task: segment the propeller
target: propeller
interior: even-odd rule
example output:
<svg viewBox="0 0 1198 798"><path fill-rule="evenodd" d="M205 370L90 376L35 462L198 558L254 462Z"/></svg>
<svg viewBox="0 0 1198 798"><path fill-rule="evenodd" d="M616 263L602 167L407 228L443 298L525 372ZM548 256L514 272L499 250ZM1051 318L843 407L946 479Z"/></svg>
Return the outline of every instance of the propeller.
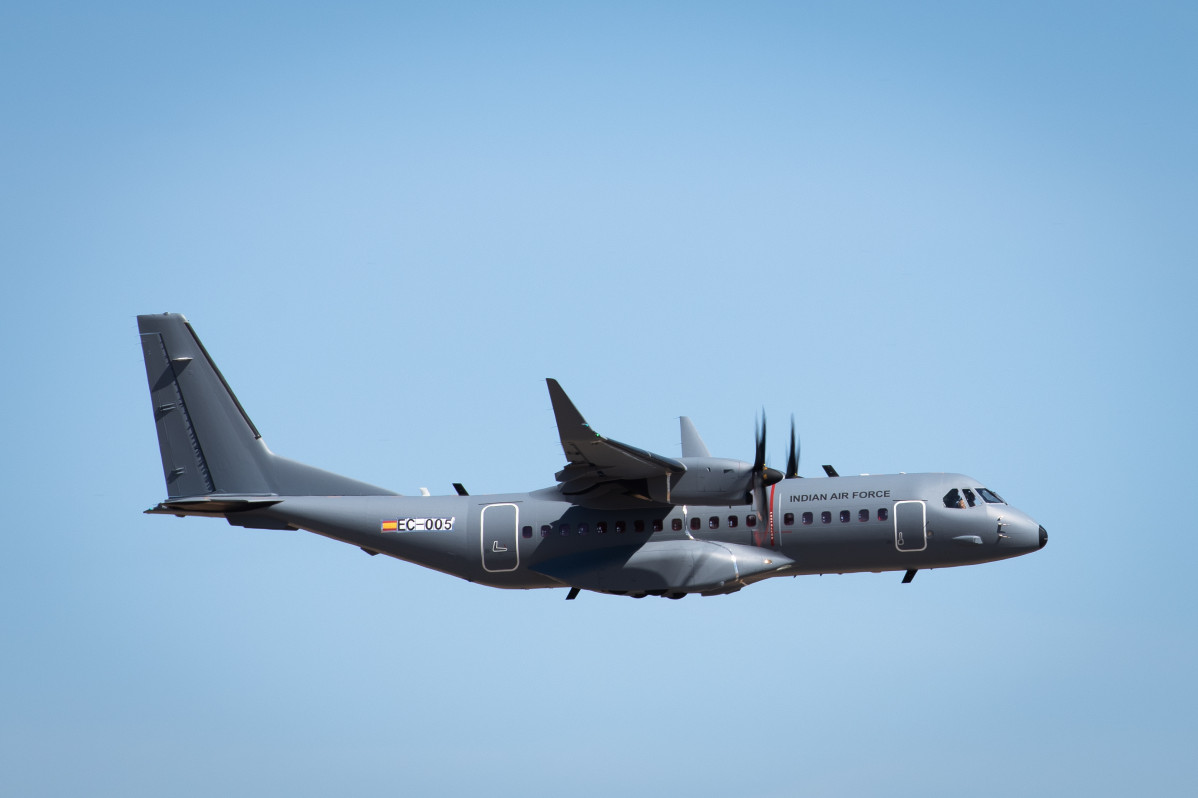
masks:
<svg viewBox="0 0 1198 798"><path fill-rule="evenodd" d="M799 478L799 472L798 474L800 446L796 434L794 417L792 413L791 417L790 440L790 447L787 467L785 475L786 478Z"/></svg>
<svg viewBox="0 0 1198 798"><path fill-rule="evenodd" d="M769 486L781 481L784 475L780 472L765 465L766 441L766 418L763 410L760 427L756 431L756 452L752 470L752 488L758 517L767 521L769 517L769 500L765 489Z"/></svg>

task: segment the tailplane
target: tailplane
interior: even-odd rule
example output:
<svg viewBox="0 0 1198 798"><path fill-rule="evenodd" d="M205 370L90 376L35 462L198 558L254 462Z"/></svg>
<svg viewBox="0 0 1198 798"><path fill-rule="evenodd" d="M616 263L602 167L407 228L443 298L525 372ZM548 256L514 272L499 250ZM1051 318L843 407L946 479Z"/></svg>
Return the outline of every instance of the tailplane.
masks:
<svg viewBox="0 0 1198 798"><path fill-rule="evenodd" d="M322 495L396 495L390 491L282 458L271 452L189 323L181 314L138 315L138 322L169 500L214 497L244 497Z"/></svg>

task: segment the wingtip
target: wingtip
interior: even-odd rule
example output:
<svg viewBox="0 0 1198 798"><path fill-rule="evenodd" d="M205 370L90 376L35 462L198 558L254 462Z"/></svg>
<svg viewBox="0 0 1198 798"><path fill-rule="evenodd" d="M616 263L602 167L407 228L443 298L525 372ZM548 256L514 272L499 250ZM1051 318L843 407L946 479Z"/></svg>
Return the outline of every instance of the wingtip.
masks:
<svg viewBox="0 0 1198 798"><path fill-rule="evenodd" d="M546 378L552 404L560 433L563 426L576 425L586 426L585 420L559 383L554 378Z"/></svg>

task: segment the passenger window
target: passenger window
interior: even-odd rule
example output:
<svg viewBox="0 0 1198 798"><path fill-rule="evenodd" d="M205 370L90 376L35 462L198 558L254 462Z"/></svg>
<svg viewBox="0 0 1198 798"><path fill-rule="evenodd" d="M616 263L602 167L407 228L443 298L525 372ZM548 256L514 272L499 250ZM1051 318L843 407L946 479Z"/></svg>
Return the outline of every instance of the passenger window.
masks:
<svg viewBox="0 0 1198 798"><path fill-rule="evenodd" d="M587 523L579 523L577 531L579 535L585 535L589 533L589 528Z"/></svg>
<svg viewBox="0 0 1198 798"><path fill-rule="evenodd" d="M790 526L794 524L794 513L792 512L784 513L783 520L784 525Z"/></svg>
<svg viewBox="0 0 1198 798"><path fill-rule="evenodd" d="M606 534L607 530L607 521L600 521L595 523L595 528L596 534Z"/></svg>
<svg viewBox="0 0 1198 798"><path fill-rule="evenodd" d="M877 512L877 519L880 521L888 521L888 508L879 508Z"/></svg>
<svg viewBox="0 0 1198 798"><path fill-rule="evenodd" d="M840 522L845 523L849 522L851 519L851 512L848 510L841 510L839 516Z"/></svg>
<svg viewBox="0 0 1198 798"><path fill-rule="evenodd" d="M757 516L754 514L750 514L746 516L746 526L751 528L755 528L757 524Z"/></svg>
<svg viewBox="0 0 1198 798"><path fill-rule="evenodd" d="M683 528L683 524L682 519L678 518L672 518L672 531L681 531Z"/></svg>
<svg viewBox="0 0 1198 798"><path fill-rule="evenodd" d="M626 522L622 520L617 520L614 525L614 529L616 533L624 533L626 530Z"/></svg>
<svg viewBox="0 0 1198 798"><path fill-rule="evenodd" d="M564 536L569 534L571 527L569 523L562 523L559 529L560 535Z"/></svg>
<svg viewBox="0 0 1198 798"><path fill-rule="evenodd" d="M547 537L551 534L552 530L551 525L545 524L547 525L542 525L541 530L541 537Z"/></svg>
<svg viewBox="0 0 1198 798"><path fill-rule="evenodd" d="M738 516L729 516L727 520L727 524L729 528L736 528L738 525Z"/></svg>
<svg viewBox="0 0 1198 798"><path fill-rule="evenodd" d="M695 516L690 518L690 529L695 532L701 528L701 521L699 517Z"/></svg>
<svg viewBox="0 0 1198 798"><path fill-rule="evenodd" d="M522 527L522 537L527 539L532 537L533 530L532 526L527 525Z"/></svg>
<svg viewBox="0 0 1198 798"><path fill-rule="evenodd" d="M645 525L644 520L640 519L636 519L633 523L634 532L639 533L643 533L645 530Z"/></svg>
<svg viewBox="0 0 1198 798"><path fill-rule="evenodd" d="M976 504L976 498L974 492L967 488L962 490L966 501L969 507L974 507Z"/></svg>
<svg viewBox="0 0 1198 798"><path fill-rule="evenodd" d="M809 511L803 512L801 517L803 525L811 525L813 522L813 513Z"/></svg>
<svg viewBox="0 0 1198 798"><path fill-rule="evenodd" d="M663 531L664 527L664 523L662 519L653 519L652 524L652 531L657 532Z"/></svg>
<svg viewBox="0 0 1198 798"><path fill-rule="evenodd" d="M946 508L964 508L965 504L961 497L958 489L953 488L945 495L943 500Z"/></svg>
<svg viewBox="0 0 1198 798"><path fill-rule="evenodd" d="M821 523L826 524L830 524L831 522L832 516L830 511L821 511Z"/></svg>
<svg viewBox="0 0 1198 798"><path fill-rule="evenodd" d="M870 515L869 510L864 509L859 511L858 518L859 522L868 522L870 519Z"/></svg>
<svg viewBox="0 0 1198 798"><path fill-rule="evenodd" d="M711 516L709 519L709 529L718 529L720 525L718 516Z"/></svg>

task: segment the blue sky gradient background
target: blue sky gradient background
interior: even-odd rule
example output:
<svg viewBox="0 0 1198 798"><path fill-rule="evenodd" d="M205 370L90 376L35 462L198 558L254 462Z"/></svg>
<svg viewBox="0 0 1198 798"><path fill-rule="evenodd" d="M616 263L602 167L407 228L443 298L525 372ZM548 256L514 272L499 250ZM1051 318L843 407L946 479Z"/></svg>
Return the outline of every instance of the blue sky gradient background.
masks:
<svg viewBox="0 0 1198 798"><path fill-rule="evenodd" d="M0 792L9 795L491 794L838 795L1190 795L1198 791L1193 425L1194 267L1198 241L1198 15L1188 3L1005 3L485 4L140 4L7 3L0 10L0 231L5 531L0 559ZM808 477L829 461L843 473L958 470L978 478L1048 527L1049 547L1017 561L923 573L908 587L894 574L777 579L732 596L676 602L490 590L316 537L141 515L164 494L134 315L185 312L275 452L406 493L464 482L473 494L543 487L563 463L543 378L554 375L604 434L669 455L678 453L677 415L692 415L713 453L750 459L755 412L766 408L779 467L789 412L797 414Z"/></svg>

